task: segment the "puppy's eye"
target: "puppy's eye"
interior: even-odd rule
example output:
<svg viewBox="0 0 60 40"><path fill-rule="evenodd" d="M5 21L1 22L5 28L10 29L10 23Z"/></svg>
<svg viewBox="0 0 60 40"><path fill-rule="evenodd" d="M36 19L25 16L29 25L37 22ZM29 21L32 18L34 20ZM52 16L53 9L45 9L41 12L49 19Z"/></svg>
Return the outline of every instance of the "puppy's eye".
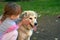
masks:
<svg viewBox="0 0 60 40"><path fill-rule="evenodd" d="M36 20L36 17L35 18Z"/></svg>
<svg viewBox="0 0 60 40"><path fill-rule="evenodd" d="M31 19L32 21L32 18L28 18Z"/></svg>

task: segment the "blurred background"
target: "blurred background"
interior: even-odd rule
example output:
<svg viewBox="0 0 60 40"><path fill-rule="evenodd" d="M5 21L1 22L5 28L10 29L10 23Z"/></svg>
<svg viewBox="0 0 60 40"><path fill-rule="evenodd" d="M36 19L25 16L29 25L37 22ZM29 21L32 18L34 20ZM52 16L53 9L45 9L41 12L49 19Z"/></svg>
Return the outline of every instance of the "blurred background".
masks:
<svg viewBox="0 0 60 40"><path fill-rule="evenodd" d="M60 13L60 0L0 0L0 15L4 12L3 9L4 9L4 5L8 2L15 2L20 5L22 6L23 10L23 11L28 10L32 10L37 12L38 14L38 21L37 19L38 23L38 30L35 32L33 34L31 38L31 40L60 40L60 17L59 19ZM41 15L41 16L40 17L40 15Z"/></svg>

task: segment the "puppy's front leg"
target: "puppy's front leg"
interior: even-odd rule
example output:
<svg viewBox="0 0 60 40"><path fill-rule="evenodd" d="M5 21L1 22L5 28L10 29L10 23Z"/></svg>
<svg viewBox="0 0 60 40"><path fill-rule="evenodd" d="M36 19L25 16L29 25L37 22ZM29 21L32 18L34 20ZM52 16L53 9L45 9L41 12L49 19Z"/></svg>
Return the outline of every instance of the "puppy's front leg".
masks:
<svg viewBox="0 0 60 40"><path fill-rule="evenodd" d="M26 39L29 40L30 40L30 36Z"/></svg>

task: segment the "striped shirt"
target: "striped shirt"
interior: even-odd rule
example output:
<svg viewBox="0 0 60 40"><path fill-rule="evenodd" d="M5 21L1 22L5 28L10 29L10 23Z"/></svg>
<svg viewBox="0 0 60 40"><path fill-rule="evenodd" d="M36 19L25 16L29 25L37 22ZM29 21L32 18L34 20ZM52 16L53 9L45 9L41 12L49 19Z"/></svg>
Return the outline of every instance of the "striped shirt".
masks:
<svg viewBox="0 0 60 40"><path fill-rule="evenodd" d="M14 30L17 30L18 28L18 27L14 21L15 20L12 20L8 18L6 20L0 24L0 36L1 36L6 33L10 32Z"/></svg>

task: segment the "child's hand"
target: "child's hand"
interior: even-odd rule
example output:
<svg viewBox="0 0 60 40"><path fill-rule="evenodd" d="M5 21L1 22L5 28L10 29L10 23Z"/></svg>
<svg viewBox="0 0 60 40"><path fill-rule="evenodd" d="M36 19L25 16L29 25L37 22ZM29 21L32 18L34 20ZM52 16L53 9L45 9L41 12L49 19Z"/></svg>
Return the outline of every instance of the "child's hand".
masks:
<svg viewBox="0 0 60 40"><path fill-rule="evenodd" d="M22 22L22 24L29 25L30 23L30 21L25 19L23 19Z"/></svg>
<svg viewBox="0 0 60 40"><path fill-rule="evenodd" d="M30 23L30 21L25 19L25 18L18 24L20 25L24 24L25 25L29 25Z"/></svg>

